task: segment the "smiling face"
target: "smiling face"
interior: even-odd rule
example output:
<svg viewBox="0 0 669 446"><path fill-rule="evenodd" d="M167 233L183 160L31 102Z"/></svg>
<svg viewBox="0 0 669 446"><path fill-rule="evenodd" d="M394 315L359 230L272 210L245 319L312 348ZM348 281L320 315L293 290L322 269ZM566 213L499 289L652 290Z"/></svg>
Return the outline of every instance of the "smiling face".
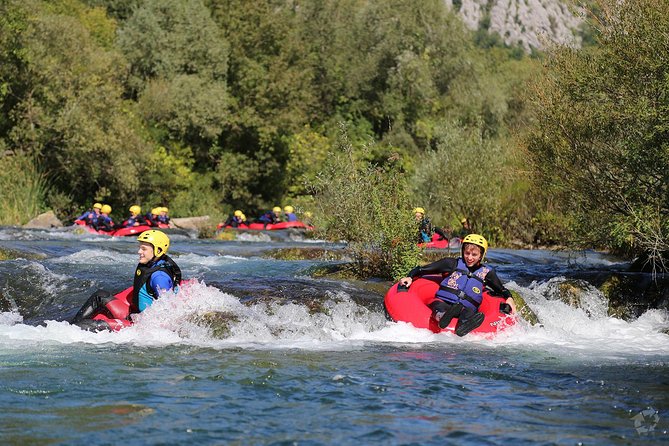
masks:
<svg viewBox="0 0 669 446"><path fill-rule="evenodd" d="M144 242L139 242L139 248L138 252L139 256L139 264L146 264L151 261L154 257L154 248L151 244Z"/></svg>
<svg viewBox="0 0 669 446"><path fill-rule="evenodd" d="M481 261L482 257L482 249L478 246L470 243L464 244L463 253L463 259L465 263L468 267L472 267Z"/></svg>

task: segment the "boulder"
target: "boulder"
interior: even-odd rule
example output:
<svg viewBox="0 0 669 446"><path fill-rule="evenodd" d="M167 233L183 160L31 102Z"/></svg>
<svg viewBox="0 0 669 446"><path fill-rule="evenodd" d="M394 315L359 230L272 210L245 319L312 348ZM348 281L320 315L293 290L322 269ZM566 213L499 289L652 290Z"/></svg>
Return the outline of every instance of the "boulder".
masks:
<svg viewBox="0 0 669 446"><path fill-rule="evenodd" d="M181 218L171 218L170 221L175 227L183 229L195 230L199 232L208 229L211 225L210 218L207 214L207 216L201 216Z"/></svg>
<svg viewBox="0 0 669 446"><path fill-rule="evenodd" d="M36 228L45 229L57 227L63 227L63 223L56 217L53 211L50 210L46 212L39 215L28 222L24 227L29 228Z"/></svg>

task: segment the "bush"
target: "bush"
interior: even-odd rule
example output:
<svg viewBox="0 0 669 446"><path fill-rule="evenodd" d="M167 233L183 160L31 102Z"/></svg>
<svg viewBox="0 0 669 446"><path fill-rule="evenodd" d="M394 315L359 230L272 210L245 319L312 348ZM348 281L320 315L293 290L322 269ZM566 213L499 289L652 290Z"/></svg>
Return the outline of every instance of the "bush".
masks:
<svg viewBox="0 0 669 446"><path fill-rule="evenodd" d="M364 160L370 152L370 146L361 147L356 154L344 129L339 137L337 154L331 157L324 170L316 179L312 187L315 195L319 228L328 239L337 241L344 240L349 242L349 248L354 258L355 272L360 277L380 277L388 279L397 279L405 275L418 262L419 250L415 243L416 226L409 209L408 190L406 180L399 164L399 158L390 158L382 166Z"/></svg>

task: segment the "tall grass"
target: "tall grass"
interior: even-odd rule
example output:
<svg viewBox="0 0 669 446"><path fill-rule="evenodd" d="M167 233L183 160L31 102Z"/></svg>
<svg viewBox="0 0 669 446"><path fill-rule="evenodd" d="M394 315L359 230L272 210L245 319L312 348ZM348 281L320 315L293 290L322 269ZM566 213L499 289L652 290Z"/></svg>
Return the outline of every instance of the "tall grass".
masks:
<svg viewBox="0 0 669 446"><path fill-rule="evenodd" d="M24 224L37 215L43 210L43 205L47 190L47 183L45 177L39 170L33 159L23 155L6 155L0 155L0 213L0 225L17 225Z"/></svg>
<svg viewBox="0 0 669 446"><path fill-rule="evenodd" d="M376 277L388 279L397 279L405 275L418 261L420 252L415 243L417 228L411 212L411 204L408 198L408 186L397 159L390 159L380 166L367 161L370 147L364 147L354 150L344 131L339 137L337 151L328 161L312 186L317 208L317 224L329 240L347 240L354 263L356 275L360 277Z"/></svg>

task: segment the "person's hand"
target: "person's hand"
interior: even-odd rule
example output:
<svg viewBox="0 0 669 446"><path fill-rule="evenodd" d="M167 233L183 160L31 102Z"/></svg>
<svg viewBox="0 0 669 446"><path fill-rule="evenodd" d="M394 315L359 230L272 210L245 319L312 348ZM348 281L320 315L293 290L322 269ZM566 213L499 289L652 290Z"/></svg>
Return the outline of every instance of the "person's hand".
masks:
<svg viewBox="0 0 669 446"><path fill-rule="evenodd" d="M410 277L405 277L401 279L400 278L399 284L407 288L411 285L412 281L412 278Z"/></svg>
<svg viewBox="0 0 669 446"><path fill-rule="evenodd" d="M517 310L515 302L513 299L514 298L507 298L505 303L509 305L511 309L511 313L514 314L518 311Z"/></svg>

